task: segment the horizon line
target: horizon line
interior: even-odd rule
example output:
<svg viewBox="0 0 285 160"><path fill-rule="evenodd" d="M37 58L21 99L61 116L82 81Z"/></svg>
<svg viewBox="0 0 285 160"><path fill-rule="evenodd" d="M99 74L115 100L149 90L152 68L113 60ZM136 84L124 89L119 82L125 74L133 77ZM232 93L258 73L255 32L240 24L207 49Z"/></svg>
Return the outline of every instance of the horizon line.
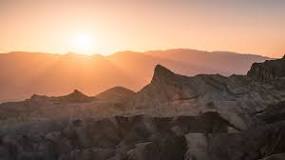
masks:
<svg viewBox="0 0 285 160"><path fill-rule="evenodd" d="M88 54L86 54L78 52L71 51L61 52L48 52L42 51L22 50L18 50L0 51L0 54L4 54L23 53L40 54L44 54L63 55L71 55L69 54L83 56L87 57L98 56L106 57L114 55L119 53L130 52L141 54L144 54L152 52L164 52L176 50L187 50L196 51L214 54L220 53L224 52L225 53L242 55L246 55L259 56L267 58L282 58L282 56L280 57L273 57L266 55L261 54L259 53L241 52L229 50L204 50L200 49L184 48L169 48L165 49L160 49L140 50L133 50L129 49L121 50L114 51L110 53L101 53L95 52Z"/></svg>

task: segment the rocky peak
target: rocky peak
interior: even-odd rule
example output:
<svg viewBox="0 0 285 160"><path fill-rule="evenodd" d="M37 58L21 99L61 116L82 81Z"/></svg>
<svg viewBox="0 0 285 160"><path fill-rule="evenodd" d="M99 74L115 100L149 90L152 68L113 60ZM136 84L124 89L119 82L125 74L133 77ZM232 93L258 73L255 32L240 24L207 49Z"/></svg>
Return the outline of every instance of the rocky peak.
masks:
<svg viewBox="0 0 285 160"><path fill-rule="evenodd" d="M73 92L67 95L59 97L55 97L53 98L57 101L64 102L85 102L92 101L93 99L93 97L90 97L84 94L80 91L76 89Z"/></svg>
<svg viewBox="0 0 285 160"><path fill-rule="evenodd" d="M277 79L285 77L285 56L284 54L283 58L274 60L266 60L265 62L261 63L254 63L249 71L248 70L247 76L255 80L262 81L268 81Z"/></svg>
<svg viewBox="0 0 285 160"><path fill-rule="evenodd" d="M83 97L87 96L85 95L81 92L79 90L75 89L76 90L72 90L74 91L68 95L70 96L79 97L85 96Z"/></svg>
<svg viewBox="0 0 285 160"><path fill-rule="evenodd" d="M66 98L70 97L69 98L74 100L85 99L89 97L78 90L76 89L74 90L73 91L73 92L65 96Z"/></svg>
<svg viewBox="0 0 285 160"><path fill-rule="evenodd" d="M175 78L175 73L174 73L165 67L159 64L155 66L154 74L153 75L152 82L158 81L159 82L171 79L173 79L174 76Z"/></svg>

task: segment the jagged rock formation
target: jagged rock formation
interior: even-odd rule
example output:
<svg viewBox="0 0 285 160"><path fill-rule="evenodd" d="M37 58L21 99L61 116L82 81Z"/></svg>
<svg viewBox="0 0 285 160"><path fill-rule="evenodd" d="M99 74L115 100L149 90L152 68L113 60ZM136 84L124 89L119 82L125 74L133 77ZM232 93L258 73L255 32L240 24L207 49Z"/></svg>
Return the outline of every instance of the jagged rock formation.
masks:
<svg viewBox="0 0 285 160"><path fill-rule="evenodd" d="M254 63L247 76L235 75L227 77L220 75L200 75L189 77L177 74L160 65L156 66L151 83L135 94L127 89L117 88L111 89L95 97L88 97L77 91L69 95L60 97L51 97L35 95L23 102L13 102L0 105L1 124L0 131L0 159L7 160L41 159L52 160L89 160L93 159L104 160L147 160L152 159L179 160L258 160L284 159L285 149L285 102L285 84L283 67L284 59L264 62L258 68ZM12 124L11 117L23 116L32 117L36 120L21 119ZM48 118L40 121L36 115ZM108 102L112 98L121 100ZM67 117L68 113L73 113L71 117Z"/></svg>
<svg viewBox="0 0 285 160"><path fill-rule="evenodd" d="M268 60L263 63L254 63L251 68L247 74L248 76L249 77L255 80L264 81L269 81L280 78L285 78L285 54L284 57L280 59L276 60Z"/></svg>
<svg viewBox="0 0 285 160"><path fill-rule="evenodd" d="M261 82L252 81L248 76L243 76L235 75L228 77L218 75L198 75L193 77L189 77L175 74L162 66L158 65L155 70L152 82L136 94L129 105L133 110L135 112L145 112L148 108L150 114L167 115L186 114L197 115L204 112L211 111L216 111L239 128L245 129L260 122L252 116L252 115L265 109L269 104L273 104L285 100L285 80L280 77L276 79L271 83L265 84ZM275 60L278 62L281 60Z"/></svg>

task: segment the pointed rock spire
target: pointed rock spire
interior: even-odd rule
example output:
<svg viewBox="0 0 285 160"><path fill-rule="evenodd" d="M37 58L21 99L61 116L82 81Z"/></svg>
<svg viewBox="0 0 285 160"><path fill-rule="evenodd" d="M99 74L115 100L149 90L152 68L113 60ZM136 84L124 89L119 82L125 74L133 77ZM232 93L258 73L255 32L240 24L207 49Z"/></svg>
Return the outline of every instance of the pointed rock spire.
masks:
<svg viewBox="0 0 285 160"><path fill-rule="evenodd" d="M74 89L72 93L70 94L79 95L85 95L77 89Z"/></svg>
<svg viewBox="0 0 285 160"><path fill-rule="evenodd" d="M87 96L80 91L76 89L74 89L72 93L68 94L67 97L76 98L82 98L89 97Z"/></svg>
<svg viewBox="0 0 285 160"><path fill-rule="evenodd" d="M80 91L76 89L73 92L67 95L59 97L54 98L59 101L66 102L87 102L93 100L93 97L90 97L84 94Z"/></svg>
<svg viewBox="0 0 285 160"><path fill-rule="evenodd" d="M163 66L158 64L158 66L157 64L154 70L153 79L152 77L152 82L155 81L159 81L163 80L172 79L175 75L175 73L174 73L168 69Z"/></svg>

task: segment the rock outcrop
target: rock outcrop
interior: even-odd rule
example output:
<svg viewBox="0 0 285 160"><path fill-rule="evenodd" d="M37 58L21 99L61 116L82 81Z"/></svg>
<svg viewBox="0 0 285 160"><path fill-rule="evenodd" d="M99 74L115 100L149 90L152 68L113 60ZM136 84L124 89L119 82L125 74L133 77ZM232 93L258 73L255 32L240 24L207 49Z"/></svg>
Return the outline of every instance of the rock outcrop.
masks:
<svg viewBox="0 0 285 160"><path fill-rule="evenodd" d="M215 111L222 115L226 119L241 129L245 129L259 122L253 115L264 110L268 105L280 102L285 100L285 80L281 78L280 79L276 79L270 83L265 83L252 80L247 76L235 75L228 77L220 75L199 75L192 77L185 76L176 74L167 69L162 66L158 65L155 69L154 75L151 83L138 92L129 103L129 107L133 110L134 113L148 113L154 115L171 115L173 116L179 114L196 115L200 113L211 111ZM283 59L277 62L283 63Z"/></svg>
<svg viewBox="0 0 285 160"><path fill-rule="evenodd" d="M263 63L254 63L251 68L248 72L247 74L248 76L249 77L255 80L264 81L269 81L281 78L285 78L285 54L284 57L280 59L274 60L267 60Z"/></svg>

